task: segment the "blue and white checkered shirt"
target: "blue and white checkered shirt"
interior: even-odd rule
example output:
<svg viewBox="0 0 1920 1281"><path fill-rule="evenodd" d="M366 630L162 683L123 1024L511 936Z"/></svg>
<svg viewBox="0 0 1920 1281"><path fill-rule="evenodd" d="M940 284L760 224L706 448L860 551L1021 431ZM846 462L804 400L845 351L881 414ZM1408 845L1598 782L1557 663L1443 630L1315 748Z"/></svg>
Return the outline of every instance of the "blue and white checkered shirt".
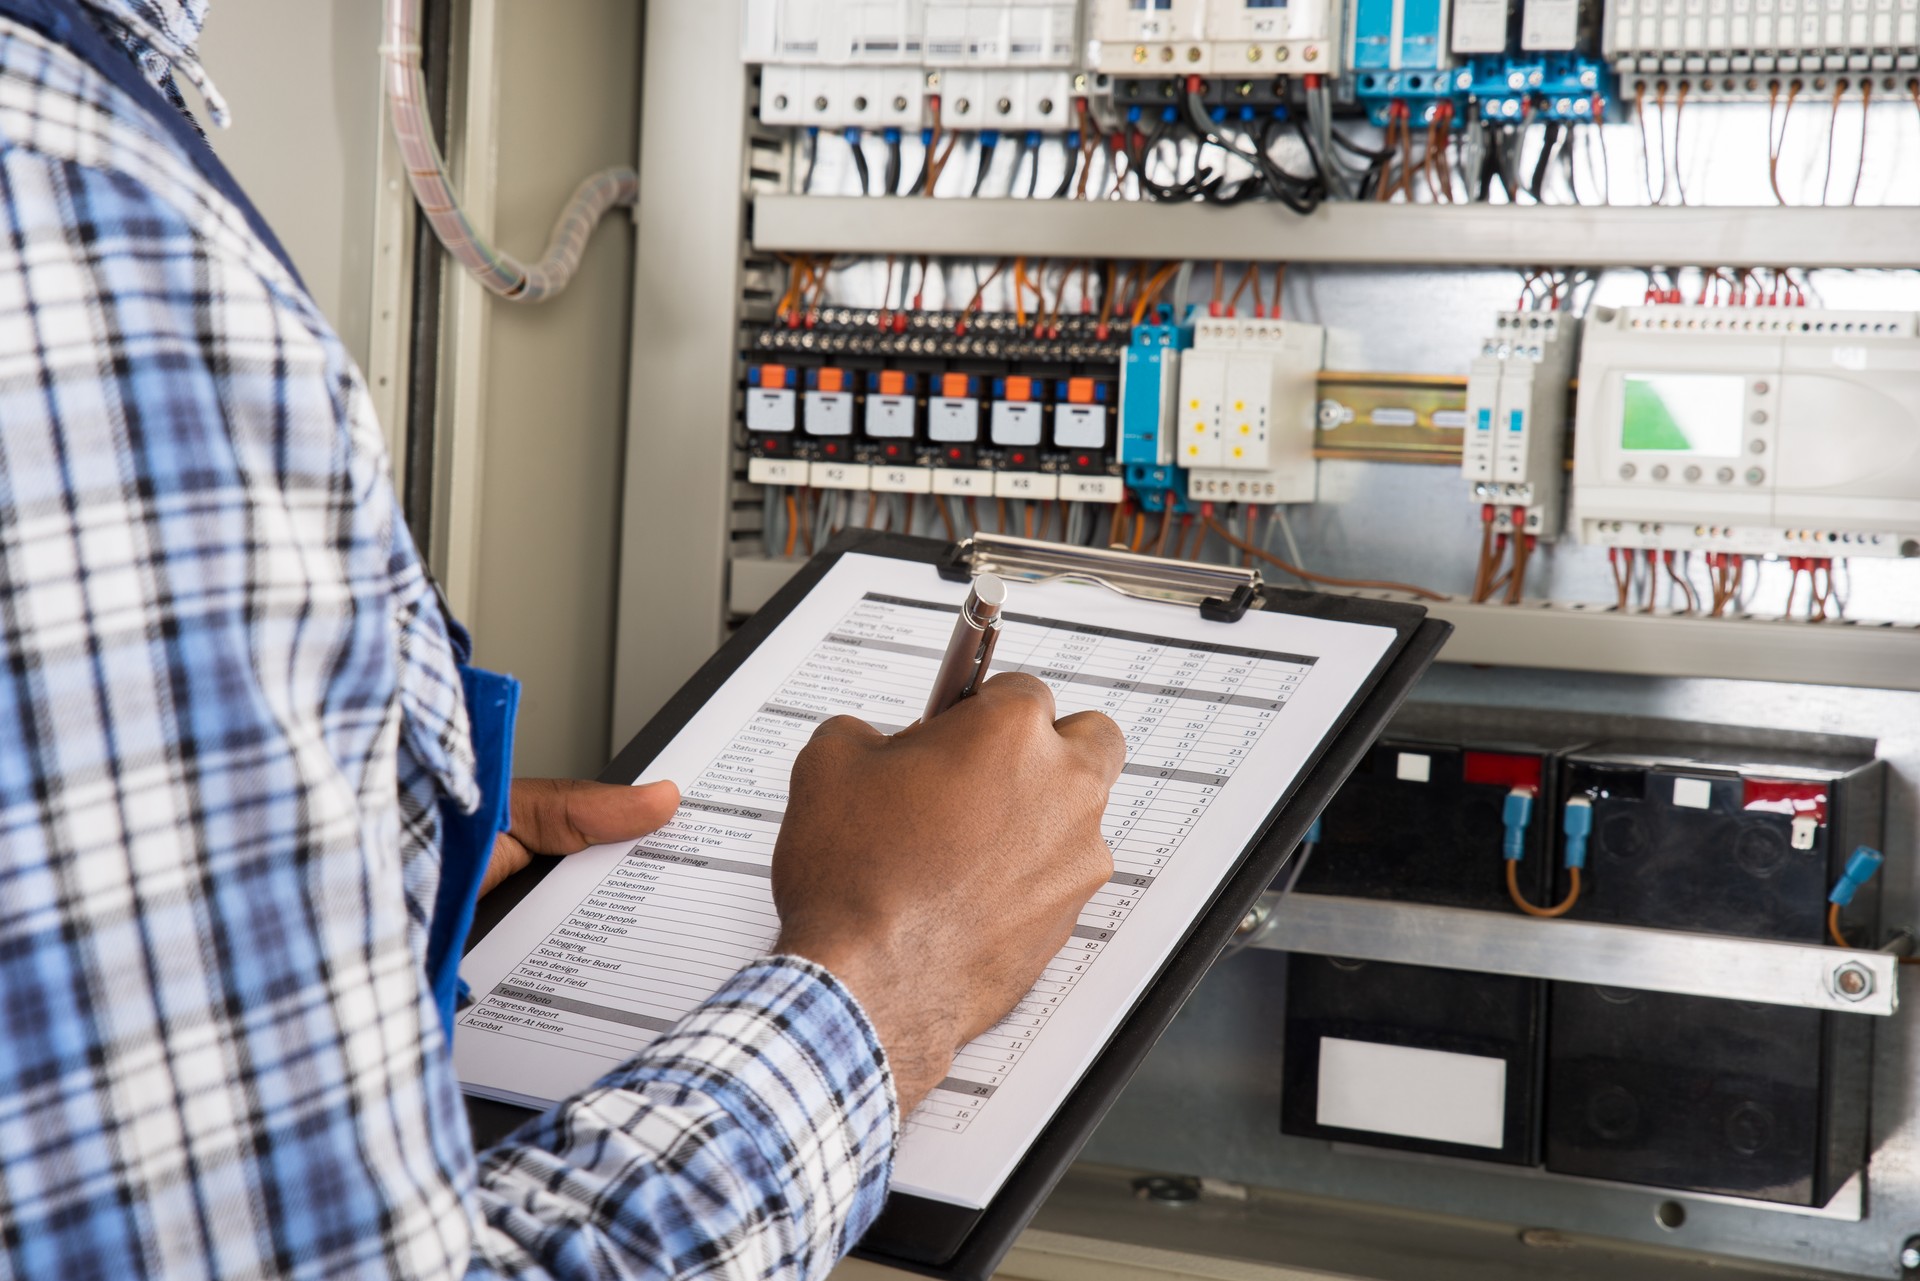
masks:
<svg viewBox="0 0 1920 1281"><path fill-rule="evenodd" d="M818 1276L866 1229L883 1201L898 1120L890 1078L870 1026L841 984L801 961L754 964L646 1053L489 1151L475 1155L422 964L438 871L438 800L475 801L467 723L448 635L391 490L383 448L359 374L306 294L151 117L81 61L26 29L0 21L0 910L0 1278ZM201 79L193 51L205 0L85 0L91 14L174 100L170 75Z"/></svg>

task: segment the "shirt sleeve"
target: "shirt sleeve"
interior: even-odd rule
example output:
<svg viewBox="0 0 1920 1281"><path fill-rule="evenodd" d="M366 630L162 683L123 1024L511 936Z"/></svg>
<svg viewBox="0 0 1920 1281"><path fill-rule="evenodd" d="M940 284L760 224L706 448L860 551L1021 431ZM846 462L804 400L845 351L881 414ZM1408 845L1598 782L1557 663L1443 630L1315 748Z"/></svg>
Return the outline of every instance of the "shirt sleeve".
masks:
<svg viewBox="0 0 1920 1281"><path fill-rule="evenodd" d="M776 957L750 965L636 1058L480 1155L478 1221L470 1278L807 1278L822 1277L868 1228L884 1202L899 1125L896 1095L883 1050L853 995L825 969L797 957Z"/></svg>

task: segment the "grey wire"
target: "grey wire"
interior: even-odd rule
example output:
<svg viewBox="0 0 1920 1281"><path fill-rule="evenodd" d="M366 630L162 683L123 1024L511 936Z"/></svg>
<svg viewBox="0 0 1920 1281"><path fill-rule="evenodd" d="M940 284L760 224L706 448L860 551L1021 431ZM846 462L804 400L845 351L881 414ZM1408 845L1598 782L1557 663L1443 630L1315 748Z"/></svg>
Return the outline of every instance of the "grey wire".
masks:
<svg viewBox="0 0 1920 1281"><path fill-rule="evenodd" d="M1286 507L1281 505L1275 507L1275 515L1285 541L1291 562L1298 568L1306 567L1297 544Z"/></svg>
<svg viewBox="0 0 1920 1281"><path fill-rule="evenodd" d="M1188 311L1190 286L1196 263L1189 259L1184 261L1175 277L1173 294L1174 324L1184 324Z"/></svg>

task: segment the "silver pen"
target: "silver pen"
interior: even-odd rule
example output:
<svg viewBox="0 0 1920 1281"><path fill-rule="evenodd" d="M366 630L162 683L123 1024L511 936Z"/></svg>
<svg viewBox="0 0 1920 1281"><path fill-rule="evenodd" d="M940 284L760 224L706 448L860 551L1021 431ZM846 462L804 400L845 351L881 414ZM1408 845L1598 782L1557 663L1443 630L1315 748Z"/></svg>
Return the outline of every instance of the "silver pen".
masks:
<svg viewBox="0 0 1920 1281"><path fill-rule="evenodd" d="M999 636L1007 591L1006 583L993 573L982 573L974 579L941 662L923 718L929 720L975 692L986 676L987 668Z"/></svg>

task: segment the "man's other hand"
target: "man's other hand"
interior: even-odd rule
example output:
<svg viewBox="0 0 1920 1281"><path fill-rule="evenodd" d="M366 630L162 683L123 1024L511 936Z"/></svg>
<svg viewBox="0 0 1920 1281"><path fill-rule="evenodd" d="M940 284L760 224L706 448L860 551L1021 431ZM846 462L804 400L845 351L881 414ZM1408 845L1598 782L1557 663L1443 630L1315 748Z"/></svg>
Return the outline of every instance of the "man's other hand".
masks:
<svg viewBox="0 0 1920 1281"><path fill-rule="evenodd" d="M509 830L498 835L480 891L484 895L510 876L529 865L533 855L568 855L594 845L636 839L657 830L673 817L681 798L674 783L664 781L631 786L572 780L517 779L511 784Z"/></svg>
<svg viewBox="0 0 1920 1281"><path fill-rule="evenodd" d="M1052 692L1036 678L1012 673L992 677L970 700L890 738L850 716L825 721L794 763L788 806L773 858L772 890L782 924L779 950L815 961L844 981L866 1009L888 1053L902 1110L911 1109L945 1075L956 1050L999 1020L1027 991L1068 937L1085 902L1113 875L1112 857L1100 834L1102 813L1124 760L1125 738L1111 719L1093 712L1056 720Z"/></svg>

